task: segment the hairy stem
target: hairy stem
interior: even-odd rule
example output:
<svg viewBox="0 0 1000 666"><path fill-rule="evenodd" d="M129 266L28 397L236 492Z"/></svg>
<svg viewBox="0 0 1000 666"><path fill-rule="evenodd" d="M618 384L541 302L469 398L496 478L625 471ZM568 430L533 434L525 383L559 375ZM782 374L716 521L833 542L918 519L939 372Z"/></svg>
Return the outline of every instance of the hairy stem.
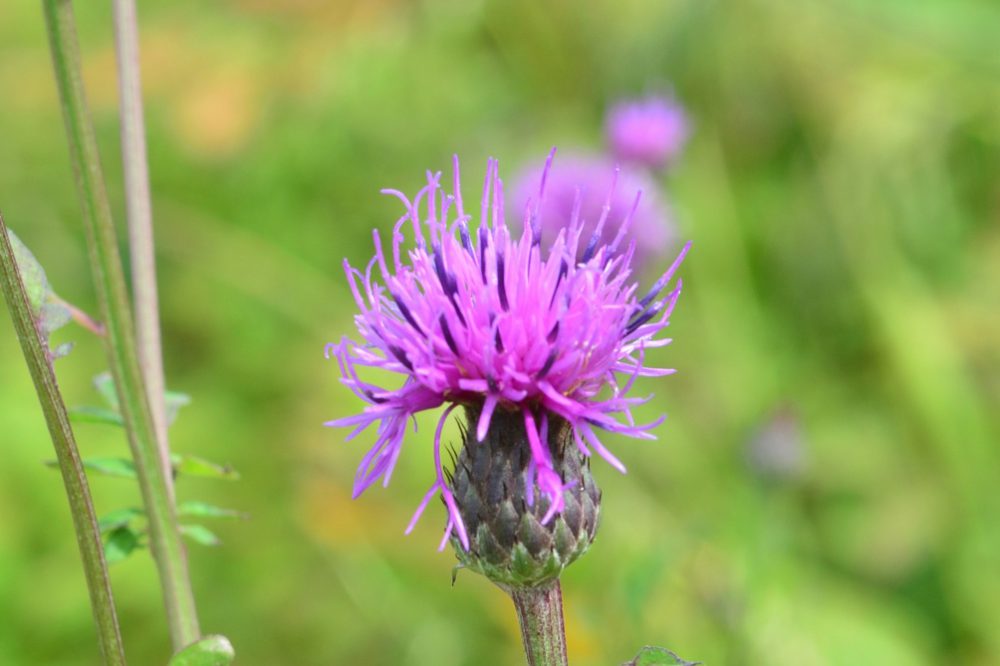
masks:
<svg viewBox="0 0 1000 666"><path fill-rule="evenodd" d="M105 665L123 666L126 662L99 530L86 478L66 409L57 384L48 347L39 332L38 323L32 314L27 294L17 266L4 222L0 214L0 282L51 436L67 495L90 596L92 611L97 627L99 643Z"/></svg>
<svg viewBox="0 0 1000 666"><path fill-rule="evenodd" d="M89 119L82 81L74 16L70 0L42 0L56 76L86 233L90 263L102 316L107 334L103 339L128 436L149 523L150 545L157 566L173 644L178 649L197 640L200 635L194 598L190 584L185 551L180 537L174 507L166 481L169 468L163 465L137 356L128 296L92 125Z"/></svg>
<svg viewBox="0 0 1000 666"><path fill-rule="evenodd" d="M558 580L554 580L551 584L539 587L511 588L509 592L516 608L521 630L522 639L527 661L530 666L568 666L563 616L561 588Z"/></svg>
<svg viewBox="0 0 1000 666"><path fill-rule="evenodd" d="M161 460L164 468L169 468L170 456L166 417L165 388L158 303L151 202L139 62L139 44L135 0L113 0L118 67L121 133L121 145L124 175L126 212L131 262L132 289L138 358L145 385ZM168 490L173 498L173 480L169 475L166 480Z"/></svg>

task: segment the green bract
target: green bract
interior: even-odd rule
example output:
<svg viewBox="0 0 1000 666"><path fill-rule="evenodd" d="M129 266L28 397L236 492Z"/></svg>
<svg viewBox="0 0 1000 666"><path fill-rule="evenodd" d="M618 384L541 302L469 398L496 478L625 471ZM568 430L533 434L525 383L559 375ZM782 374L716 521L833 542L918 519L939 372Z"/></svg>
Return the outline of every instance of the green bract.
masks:
<svg viewBox="0 0 1000 666"><path fill-rule="evenodd" d="M461 565L482 574L498 585L508 588L536 587L557 579L564 568L586 552L596 535L599 519L601 492L594 481L588 461L573 443L569 425L555 418L552 422L547 443L557 472L565 485L563 510L543 525L543 519L550 506L548 497L535 487L530 494L525 491L526 470L532 459L523 421L519 413L497 409L486 437L477 442L473 433L467 431L464 446L457 458L451 481L452 492L470 536L469 550L465 550L454 536L452 542ZM468 422L475 423L478 418L478 408L468 408Z"/></svg>

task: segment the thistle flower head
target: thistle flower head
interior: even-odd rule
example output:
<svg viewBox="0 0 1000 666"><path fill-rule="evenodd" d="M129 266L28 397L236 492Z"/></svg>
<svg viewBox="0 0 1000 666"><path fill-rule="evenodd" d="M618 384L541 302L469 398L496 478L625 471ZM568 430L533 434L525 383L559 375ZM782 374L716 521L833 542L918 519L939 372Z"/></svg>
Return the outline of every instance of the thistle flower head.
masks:
<svg viewBox="0 0 1000 666"><path fill-rule="evenodd" d="M628 165L620 166L608 158L586 155L561 156L557 163L525 169L516 179L512 200L515 211L537 210L537 226L540 230L543 249L548 249L562 229L570 227L575 219L583 230L579 251L583 252L590 234L600 219L605 219L599 242L610 247L619 231L619 226L627 217L629 224L622 241L617 244L618 251L624 251L633 239L643 239L635 245L631 265L632 269L640 269L664 255L675 237L673 217L654 180L643 171ZM527 220L526 216L512 219L512 226L519 231ZM544 198L539 200L539 184L545 178Z"/></svg>
<svg viewBox="0 0 1000 666"><path fill-rule="evenodd" d="M671 98L660 96L650 96L643 99L622 101L612 107L608 114L606 124L607 139L613 154L622 161L633 162L654 169L661 169L676 158L688 136L688 121L682 107Z"/></svg>
<svg viewBox="0 0 1000 666"><path fill-rule="evenodd" d="M523 423L531 455L524 472L527 504L534 504L536 491L547 506L542 525L565 509L564 493L575 480L562 478L547 442L550 425L557 417L561 428L568 428L567 441L584 456L595 452L623 472L625 467L600 441L602 431L652 440L649 430L661 421L637 425L629 410L644 399L627 396L636 377L666 375L673 371L644 365L645 351L671 342L656 336L666 327L680 292L680 281L667 290L687 247L646 293L630 280L630 264L636 245L625 241L633 213L627 212L608 241L608 204L588 234L578 213L543 251L538 203L545 198L545 169L538 184L537 195L525 209L524 231L514 239L506 223L502 183L495 160L489 160L482 199L474 215L466 212L460 189L458 162L455 158L453 192L443 192L440 173L428 173L426 186L411 200L397 190L385 191L401 199L406 212L396 223L387 247L375 231L375 255L362 271L343 262L359 313L354 317L361 343L346 338L326 350L337 357L345 383L367 405L361 414L332 421L326 425L354 427L348 439L375 425L375 443L361 461L354 483L355 497L381 478L387 485L403 446L407 423L415 414L447 404L439 420L434 439L435 480L415 512L408 533L430 500L440 492L449 514L442 548L453 532L464 549L469 549L469 536L441 461L441 432L450 412L461 404L477 417L469 426L470 441L484 441L499 413ZM370 367L389 371L402 377L399 386L379 386L361 377L359 370Z"/></svg>

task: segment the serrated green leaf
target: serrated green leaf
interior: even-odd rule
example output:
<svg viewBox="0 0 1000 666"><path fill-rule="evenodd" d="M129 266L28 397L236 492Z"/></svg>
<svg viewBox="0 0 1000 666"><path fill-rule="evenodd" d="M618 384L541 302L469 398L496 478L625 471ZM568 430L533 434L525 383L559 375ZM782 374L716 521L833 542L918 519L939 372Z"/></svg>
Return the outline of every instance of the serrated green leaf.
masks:
<svg viewBox="0 0 1000 666"><path fill-rule="evenodd" d="M134 464L131 460L122 458L86 458L82 461L85 469L104 475L125 478L137 478L136 470Z"/></svg>
<svg viewBox="0 0 1000 666"><path fill-rule="evenodd" d="M167 666L227 666L232 663L235 657L235 652L230 642L226 637L218 635L212 635L203 638L174 655Z"/></svg>
<svg viewBox="0 0 1000 666"><path fill-rule="evenodd" d="M136 518L144 515L143 510L135 507L129 507L116 510L102 516L98 520L98 525L102 533L110 532L121 527L128 526L131 521Z"/></svg>
<svg viewBox="0 0 1000 666"><path fill-rule="evenodd" d="M198 457L178 454L171 454L171 462L175 475L185 475L205 477L229 480L238 480L240 476L230 465L220 465Z"/></svg>
<svg viewBox="0 0 1000 666"><path fill-rule="evenodd" d="M85 469L100 474L122 478L137 478L135 467L131 460L119 458L86 458L81 461ZM54 460L48 460L43 463L50 468L58 468L58 462Z"/></svg>
<svg viewBox="0 0 1000 666"><path fill-rule="evenodd" d="M70 322L72 316L68 307L53 291L43 268L31 251L27 248L13 232L8 229L8 235L10 239L18 269L24 284L33 316L37 321L42 336L47 344L51 333ZM63 356L69 351L61 344L58 349Z"/></svg>
<svg viewBox="0 0 1000 666"><path fill-rule="evenodd" d="M179 516L188 517L234 518L246 518L247 514L234 510L215 506L204 502L196 501L186 501L177 505L177 512Z"/></svg>
<svg viewBox="0 0 1000 666"><path fill-rule="evenodd" d="M209 546L216 546L221 544L221 540L210 530L201 525L181 525L179 529L182 534L193 541L202 545Z"/></svg>
<svg viewBox="0 0 1000 666"><path fill-rule="evenodd" d="M175 422L181 408L191 404L191 397L185 393L167 390L164 394L167 424L171 425Z"/></svg>
<svg viewBox="0 0 1000 666"><path fill-rule="evenodd" d="M85 406L74 407L69 409L70 421L78 423L99 423L120 426L124 426L124 421L121 415L116 411L105 408Z"/></svg>
<svg viewBox="0 0 1000 666"><path fill-rule="evenodd" d="M120 414L118 400L112 376L106 371L94 377L93 382L95 389L102 398L107 406L106 408L85 407L75 408L73 412L79 412L89 415L98 415L99 420L91 421L118 425L123 425L124 422ZM169 390L165 392L166 417L168 425L172 425L176 419L181 408L190 404L191 400L190 396L184 393Z"/></svg>
<svg viewBox="0 0 1000 666"><path fill-rule="evenodd" d="M686 661L671 651L664 648L652 646L645 646L639 652L634 659L621 666L698 666L702 662L690 662Z"/></svg>
<svg viewBox="0 0 1000 666"><path fill-rule="evenodd" d="M141 547L139 535L127 526L119 526L108 533L105 543L104 549L105 559L109 565L124 560L135 550Z"/></svg>

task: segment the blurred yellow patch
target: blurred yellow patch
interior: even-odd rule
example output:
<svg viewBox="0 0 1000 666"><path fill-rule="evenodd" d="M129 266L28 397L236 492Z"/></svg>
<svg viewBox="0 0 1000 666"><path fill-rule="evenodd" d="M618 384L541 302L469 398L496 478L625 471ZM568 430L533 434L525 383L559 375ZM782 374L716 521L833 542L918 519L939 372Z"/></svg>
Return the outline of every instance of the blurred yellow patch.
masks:
<svg viewBox="0 0 1000 666"><path fill-rule="evenodd" d="M223 39L208 42L187 24L167 21L142 31L141 40L142 83L149 115L155 117L164 108L169 128L187 151L202 157L226 157L237 151L246 144L259 119L261 91L268 85L271 75L251 59L240 58L248 53L246 37L237 32ZM108 68L102 63L100 69L102 75ZM108 57L113 63L114 55L112 49Z"/></svg>
<svg viewBox="0 0 1000 666"><path fill-rule="evenodd" d="M113 42L97 50L83 53L82 61L84 80L88 102L92 111L99 114L110 113L117 113L118 102L117 77L117 62Z"/></svg>
<svg viewBox="0 0 1000 666"><path fill-rule="evenodd" d="M191 87L182 92L178 103L171 110L171 127L187 149L196 154L207 157L222 157L230 155L245 145L259 116L259 97L249 71L231 69L227 71L213 72L208 78L192 82Z"/></svg>
<svg viewBox="0 0 1000 666"><path fill-rule="evenodd" d="M299 513L308 533L325 545L335 547L348 546L360 540L368 540L377 532L371 528L385 522L376 510L377 502L352 502L350 489L340 486L320 477L313 477L305 480L300 486Z"/></svg>
<svg viewBox="0 0 1000 666"><path fill-rule="evenodd" d="M358 28L373 24L396 7L398 3L392 0L264 0L237 0L236 4L243 10L254 13L292 17L322 22L333 28Z"/></svg>
<svg viewBox="0 0 1000 666"><path fill-rule="evenodd" d="M564 620L568 653L574 659L589 659L595 657L599 654L599 643L595 638L594 628L589 626L580 616L577 610L586 606L585 601L576 599L572 592L568 593L568 588L563 585L564 611Z"/></svg>

